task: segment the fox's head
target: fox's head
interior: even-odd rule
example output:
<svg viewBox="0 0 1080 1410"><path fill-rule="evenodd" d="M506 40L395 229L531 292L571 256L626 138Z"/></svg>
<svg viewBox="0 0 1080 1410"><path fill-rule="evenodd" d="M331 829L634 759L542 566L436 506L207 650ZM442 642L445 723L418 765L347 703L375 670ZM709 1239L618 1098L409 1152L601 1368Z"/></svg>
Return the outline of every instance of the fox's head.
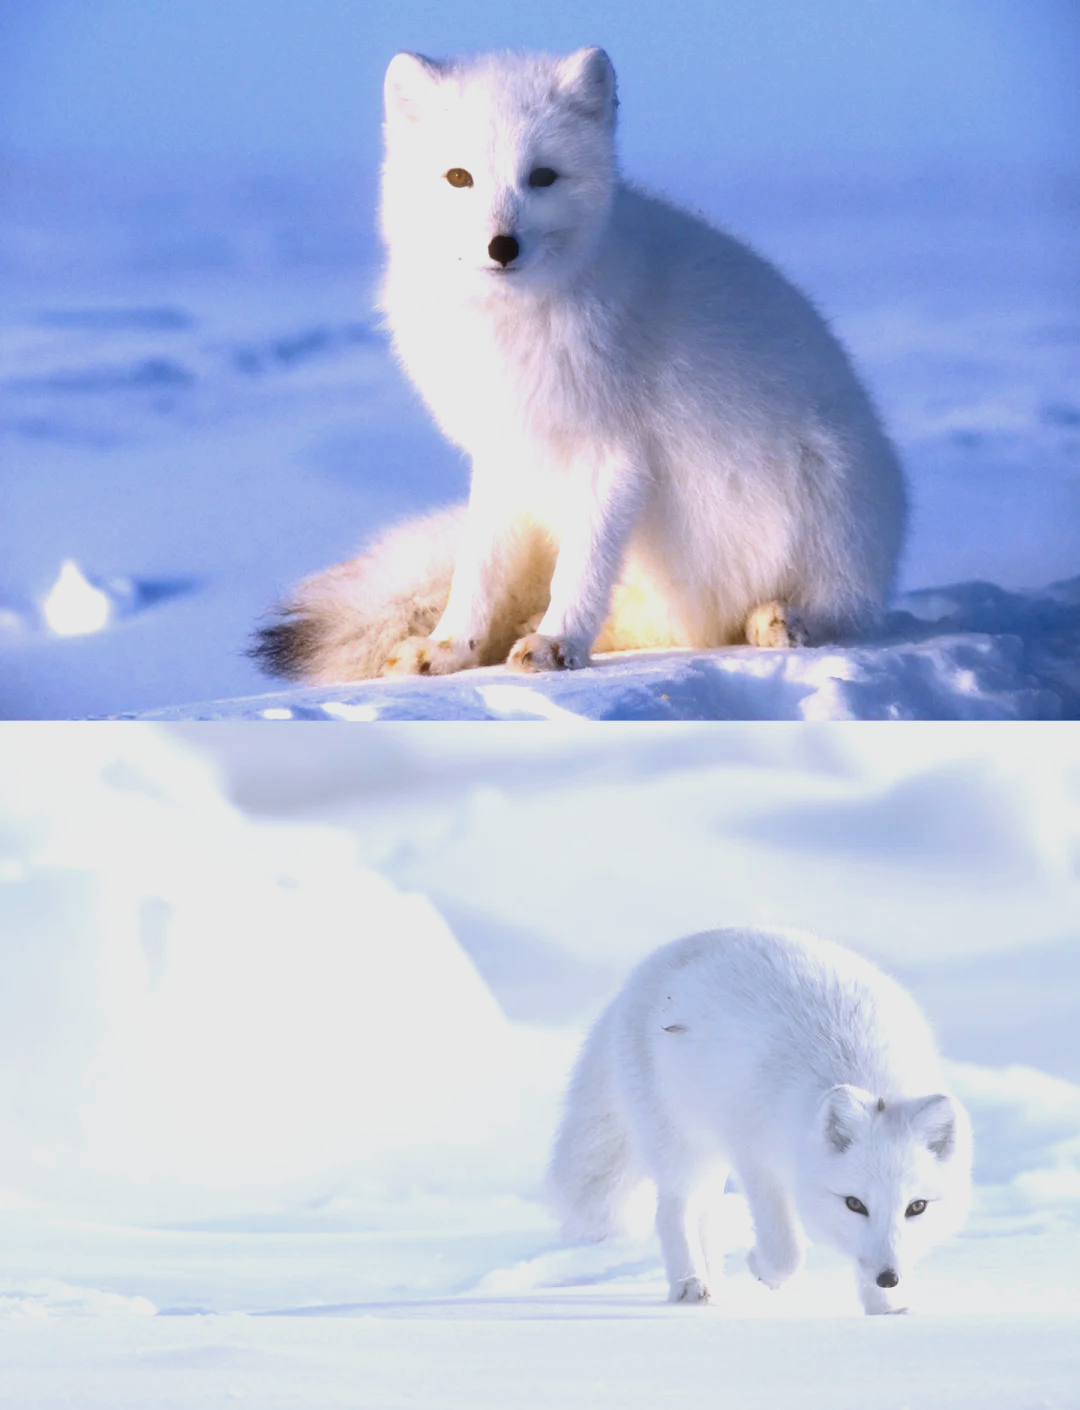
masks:
<svg viewBox="0 0 1080 1410"><path fill-rule="evenodd" d="M838 1085L827 1092L819 1105L800 1196L801 1213L812 1238L834 1243L855 1262L860 1283L884 1289L901 1288L918 1257L962 1226L970 1204L971 1138L968 1117L956 1099L943 1094L904 1099L881 1098L851 1085Z"/></svg>
<svg viewBox="0 0 1080 1410"><path fill-rule="evenodd" d="M381 215L383 233L392 259L422 275L460 281L466 293L539 289L564 284L586 263L607 224L615 183L615 74L608 56L599 48L586 48L563 58L502 54L441 63L409 52L395 55L385 79L386 122Z"/></svg>

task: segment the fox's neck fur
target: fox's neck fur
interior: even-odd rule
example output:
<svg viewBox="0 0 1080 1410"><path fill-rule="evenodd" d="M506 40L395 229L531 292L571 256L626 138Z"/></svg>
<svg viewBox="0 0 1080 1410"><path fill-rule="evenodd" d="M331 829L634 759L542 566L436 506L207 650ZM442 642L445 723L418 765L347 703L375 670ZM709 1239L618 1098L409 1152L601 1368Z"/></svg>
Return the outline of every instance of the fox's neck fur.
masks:
<svg viewBox="0 0 1080 1410"><path fill-rule="evenodd" d="M515 430L535 445L537 441L556 442L587 424L591 436L608 419L615 435L617 422L606 411L605 385L619 361L617 305L601 293L610 275L592 251L587 262L563 283L521 289L501 280L489 289L418 275L408 257L397 259L391 249L381 300L398 356L447 434L471 452L497 424L500 441ZM432 338L433 327L447 329L445 337Z"/></svg>

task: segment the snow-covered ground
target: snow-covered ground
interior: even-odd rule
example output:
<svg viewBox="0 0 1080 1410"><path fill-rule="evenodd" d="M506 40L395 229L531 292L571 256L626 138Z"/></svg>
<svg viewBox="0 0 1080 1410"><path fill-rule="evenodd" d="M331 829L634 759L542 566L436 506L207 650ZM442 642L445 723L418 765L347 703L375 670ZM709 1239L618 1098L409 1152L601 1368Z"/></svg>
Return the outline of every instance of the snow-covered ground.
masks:
<svg viewBox="0 0 1080 1410"><path fill-rule="evenodd" d="M0 1399L10 1410L134 1406L518 1407L703 1405L1063 1408L1080 1404L1080 1049L1075 1022L1080 980L1080 732L1058 726L657 725L472 731L458 724L316 732L297 727L7 724L0 736ZM739 1195L728 1194L728 1273L713 1307L670 1308L651 1236L583 1249L564 1248L537 1192L566 1071L587 1024L637 956L680 932L736 921L802 924L853 945L905 980L933 1020L977 1129L976 1204L966 1231L923 1264L914 1318L864 1319L846 1266L818 1248L801 1278L769 1294L744 1269L749 1220Z"/></svg>
<svg viewBox="0 0 1080 1410"><path fill-rule="evenodd" d="M0 520L0 715L74 718L166 711L173 717L424 718L527 717L1048 718L1080 716L1080 397L1080 311L1075 288L1075 231L1080 201L1074 181L1051 173L980 170L726 174L657 167L656 183L753 241L818 299L856 355L894 431L910 474L915 514L898 611L869 643L796 654L731 651L608 661L572 680L516 681L494 674L257 698L274 688L242 654L263 612L303 575L349 555L381 524L465 494L466 469L397 374L370 309L378 257L372 241L373 177L349 171L320 182L178 187L17 165L8 173L0 232L0 449L4 510Z"/></svg>

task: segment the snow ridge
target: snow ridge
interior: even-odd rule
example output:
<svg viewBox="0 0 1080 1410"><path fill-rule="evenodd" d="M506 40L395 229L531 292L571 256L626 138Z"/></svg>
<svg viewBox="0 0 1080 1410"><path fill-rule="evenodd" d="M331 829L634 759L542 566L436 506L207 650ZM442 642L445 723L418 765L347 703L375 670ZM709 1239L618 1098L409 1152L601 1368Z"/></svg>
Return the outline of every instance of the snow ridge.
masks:
<svg viewBox="0 0 1080 1410"><path fill-rule="evenodd" d="M635 719L940 720L1080 718L1080 577L1033 592L1011 592L989 583L973 582L905 593L875 638L855 644L783 652L741 647L704 651L633 652L598 656L593 667L570 673L520 676L496 666L447 677L385 680L335 687L299 687L258 696L175 707L120 718L167 720L470 720Z"/></svg>

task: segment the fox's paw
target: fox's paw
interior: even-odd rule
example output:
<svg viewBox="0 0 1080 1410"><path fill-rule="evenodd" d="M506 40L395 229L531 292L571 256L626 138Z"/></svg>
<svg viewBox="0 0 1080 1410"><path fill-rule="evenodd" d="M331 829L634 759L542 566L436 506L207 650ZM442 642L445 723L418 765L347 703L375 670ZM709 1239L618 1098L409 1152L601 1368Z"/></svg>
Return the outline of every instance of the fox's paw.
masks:
<svg viewBox="0 0 1080 1410"><path fill-rule="evenodd" d="M384 664L380 673L384 676L413 675L440 675L453 673L477 665L476 653L467 647L452 641L442 642L424 637L411 637L398 644Z"/></svg>
<svg viewBox="0 0 1080 1410"><path fill-rule="evenodd" d="M765 648L791 648L804 645L808 639L805 627L792 607L785 603L775 600L760 605L752 610L746 619L745 634L748 644Z"/></svg>
<svg viewBox="0 0 1080 1410"><path fill-rule="evenodd" d="M565 638L556 638L533 633L520 639L511 649L506 664L512 670L528 673L533 673L581 668L589 664L588 650Z"/></svg>
<svg viewBox="0 0 1080 1410"><path fill-rule="evenodd" d="M787 1275L771 1267L761 1255L756 1245L748 1253L746 1259L747 1265L752 1275L772 1290L778 1289L786 1279Z"/></svg>
<svg viewBox="0 0 1080 1410"><path fill-rule="evenodd" d="M689 1277L671 1285L668 1301L675 1303L681 1303L694 1305L707 1304L710 1300L709 1288L703 1280L697 1277Z"/></svg>

